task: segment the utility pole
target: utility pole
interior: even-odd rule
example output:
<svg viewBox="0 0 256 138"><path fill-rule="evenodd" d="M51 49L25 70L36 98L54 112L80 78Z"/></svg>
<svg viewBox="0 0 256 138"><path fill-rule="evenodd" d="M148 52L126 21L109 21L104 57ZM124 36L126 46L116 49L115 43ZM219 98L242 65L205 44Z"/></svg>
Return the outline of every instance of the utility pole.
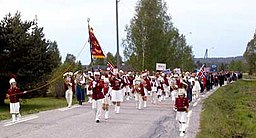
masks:
<svg viewBox="0 0 256 138"><path fill-rule="evenodd" d="M116 56L117 60L116 58L117 62L117 67L119 70L120 66L120 61L119 46L119 36L118 21L118 2L120 2L120 0L116 0L116 34L117 48L117 53L116 54L117 58Z"/></svg>

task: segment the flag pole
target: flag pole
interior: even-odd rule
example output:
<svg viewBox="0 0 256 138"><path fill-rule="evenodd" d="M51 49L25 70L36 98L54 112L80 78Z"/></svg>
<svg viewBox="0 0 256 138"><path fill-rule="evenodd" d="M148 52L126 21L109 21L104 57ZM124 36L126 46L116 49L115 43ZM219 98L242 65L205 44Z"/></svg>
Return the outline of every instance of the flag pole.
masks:
<svg viewBox="0 0 256 138"><path fill-rule="evenodd" d="M87 18L88 26L89 39L90 47L91 61L92 71L93 73L93 66L94 66L92 52L92 45L90 39L90 28L91 30L90 26L89 21L90 23L90 18Z"/></svg>

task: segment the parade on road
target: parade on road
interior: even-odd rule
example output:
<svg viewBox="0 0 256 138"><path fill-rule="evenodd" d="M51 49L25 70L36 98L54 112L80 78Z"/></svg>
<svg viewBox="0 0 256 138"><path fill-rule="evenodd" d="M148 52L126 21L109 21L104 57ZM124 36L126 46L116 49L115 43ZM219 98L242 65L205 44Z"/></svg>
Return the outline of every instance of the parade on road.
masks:
<svg viewBox="0 0 256 138"><path fill-rule="evenodd" d="M84 72L81 70L74 72L67 72L63 74L63 79L65 91L65 96L67 103L67 109L73 109L72 107L77 105L72 104L76 96L79 105L88 104L91 106L91 110L95 113L92 121L99 124L103 121L105 122L112 119L113 113L121 117L123 113L122 111L125 107L125 103L129 102L132 106L133 110L137 110L139 112L145 112L144 108L150 111L151 105L160 105L167 102L168 110L176 113L175 117L176 123L172 124L178 126L177 131L181 137L185 136L187 132L189 116L188 114L193 105L207 92L214 88L216 88L224 85L224 82L229 83L236 80L241 77L241 74L233 72L204 72L204 64L198 72L182 72L184 73L168 71L168 73L159 71L154 72L150 72L146 70L142 72L130 72L119 70L111 65L105 70L99 70ZM9 82L10 84L10 88L7 95L10 100L10 105L11 123L15 124L19 122L21 117L19 109L20 111L19 95L27 92L20 92L19 88L16 85L15 78L11 78ZM89 97L87 102L85 100L85 96Z"/></svg>

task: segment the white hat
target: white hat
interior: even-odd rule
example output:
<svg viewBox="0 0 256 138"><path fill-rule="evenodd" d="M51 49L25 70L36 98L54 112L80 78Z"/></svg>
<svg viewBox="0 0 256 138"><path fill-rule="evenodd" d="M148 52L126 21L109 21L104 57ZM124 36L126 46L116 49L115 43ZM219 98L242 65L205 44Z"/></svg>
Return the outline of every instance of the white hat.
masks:
<svg viewBox="0 0 256 138"><path fill-rule="evenodd" d="M165 75L165 73L163 73L160 75L164 77Z"/></svg>
<svg viewBox="0 0 256 138"><path fill-rule="evenodd" d="M175 85L172 87L177 88L178 88L178 85Z"/></svg>
<svg viewBox="0 0 256 138"><path fill-rule="evenodd" d="M10 84L15 83L16 83L15 79L13 78L12 77L9 81Z"/></svg>
<svg viewBox="0 0 256 138"><path fill-rule="evenodd" d="M135 78L134 82L135 80L135 84L140 84L141 83L141 79L138 77L136 78Z"/></svg>
<svg viewBox="0 0 256 138"><path fill-rule="evenodd" d="M73 72L68 72L68 75L73 76Z"/></svg>
<svg viewBox="0 0 256 138"><path fill-rule="evenodd" d="M143 77L147 76L147 73L146 72L141 75Z"/></svg>
<svg viewBox="0 0 256 138"><path fill-rule="evenodd" d="M174 74L173 78L174 77L177 78L178 76L178 74Z"/></svg>
<svg viewBox="0 0 256 138"><path fill-rule="evenodd" d="M125 73L121 70L119 70L119 73Z"/></svg>
<svg viewBox="0 0 256 138"><path fill-rule="evenodd" d="M154 76L150 76L151 79L156 79L156 77Z"/></svg>
<svg viewBox="0 0 256 138"><path fill-rule="evenodd" d="M185 89L179 89L178 95L183 95L187 92L186 91Z"/></svg>
<svg viewBox="0 0 256 138"><path fill-rule="evenodd" d="M67 76L69 73L67 72L63 74L63 77Z"/></svg>
<svg viewBox="0 0 256 138"><path fill-rule="evenodd" d="M100 72L96 72L98 71L94 72L94 76L99 75L100 75Z"/></svg>

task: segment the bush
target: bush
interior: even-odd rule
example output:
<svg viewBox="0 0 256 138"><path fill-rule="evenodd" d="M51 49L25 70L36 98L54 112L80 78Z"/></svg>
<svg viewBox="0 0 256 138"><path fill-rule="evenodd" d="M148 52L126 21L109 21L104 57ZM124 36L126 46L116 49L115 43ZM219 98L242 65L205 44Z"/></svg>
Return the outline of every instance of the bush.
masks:
<svg viewBox="0 0 256 138"><path fill-rule="evenodd" d="M217 91L204 101L203 106L203 111L201 115L201 125L200 123L201 130L196 137L200 138L229 138L231 137L236 138L243 137L247 137L256 138L256 92L255 94L256 86L256 82L248 82L240 80L240 81L234 83L218 89Z"/></svg>

